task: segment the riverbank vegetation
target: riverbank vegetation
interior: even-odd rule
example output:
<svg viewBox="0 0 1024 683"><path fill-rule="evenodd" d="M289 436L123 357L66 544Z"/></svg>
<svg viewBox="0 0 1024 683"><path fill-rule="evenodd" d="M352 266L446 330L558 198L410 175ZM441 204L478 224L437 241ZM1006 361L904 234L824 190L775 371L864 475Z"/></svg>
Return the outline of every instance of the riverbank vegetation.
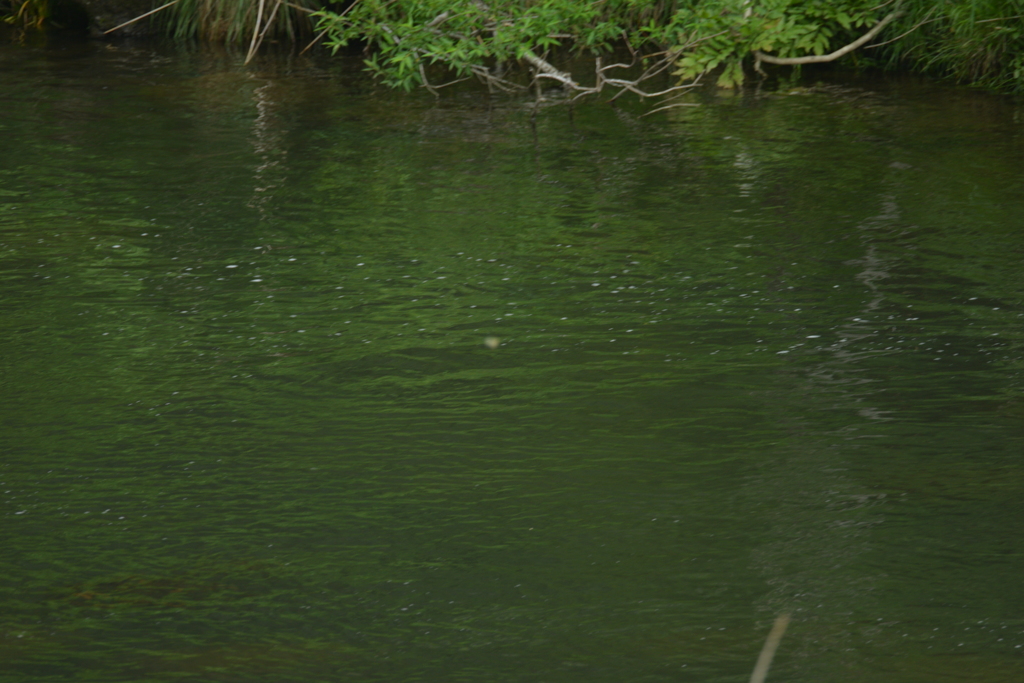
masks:
<svg viewBox="0 0 1024 683"><path fill-rule="evenodd" d="M366 48L368 67L390 86L435 88L428 76L440 68L455 79L474 76L494 87L507 64L524 64L539 78L558 82L579 93L600 91L605 84L633 90L671 63L671 73L682 83L713 76L719 86L732 88L765 74L766 66L797 68L805 64L840 61L855 67L906 68L1008 91L1024 89L1024 0L680 0L676 2L543 0L531 3L501 0L485 3L478 0L358 0L341 12L325 11L318 14L329 45L336 50L358 43ZM542 55L558 48L594 56L594 70L586 86L551 66ZM622 67L602 64L601 58L618 45L628 49L634 71L611 84L609 75Z"/></svg>
<svg viewBox="0 0 1024 683"><path fill-rule="evenodd" d="M494 90L520 90L536 84L558 84L577 96L609 91L665 95L695 81L712 79L727 89L764 76L768 70L799 68L805 64L835 61L856 68L907 69L1009 92L1024 92L1024 0L640 0L340 0L171 0L146 19L175 39L226 42L247 46L250 60L264 40L290 41L305 49L313 36L334 51L361 51L369 70L387 85L408 89L420 87L435 93L446 84L463 79L478 79ZM69 0L0 0L0 10L9 22L29 26L46 24L53 5ZM563 71L552 56L571 53L592 58L585 73Z"/></svg>

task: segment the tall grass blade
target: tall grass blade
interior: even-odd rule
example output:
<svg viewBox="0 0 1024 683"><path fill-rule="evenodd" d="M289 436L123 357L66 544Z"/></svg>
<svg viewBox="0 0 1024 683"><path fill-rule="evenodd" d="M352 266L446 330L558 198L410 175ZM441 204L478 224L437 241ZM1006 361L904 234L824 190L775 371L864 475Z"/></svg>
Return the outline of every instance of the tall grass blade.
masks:
<svg viewBox="0 0 1024 683"><path fill-rule="evenodd" d="M176 4L180 1L178 0L172 0L172 1L121 24L105 31L102 33L105 35L130 25L136 22L155 14Z"/></svg>

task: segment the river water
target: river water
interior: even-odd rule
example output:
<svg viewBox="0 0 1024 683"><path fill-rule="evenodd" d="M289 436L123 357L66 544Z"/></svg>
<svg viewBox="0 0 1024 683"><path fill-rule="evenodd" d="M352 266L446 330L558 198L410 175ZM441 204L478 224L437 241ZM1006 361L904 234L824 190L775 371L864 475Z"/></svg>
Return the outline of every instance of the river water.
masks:
<svg viewBox="0 0 1024 683"><path fill-rule="evenodd" d="M6 682L75 681L331 682L336 681L746 682L774 617L793 615L767 680L813 682L1024 681L1024 108L1005 98L919 80L840 77L739 94L693 93L688 106L646 116L636 103L544 107L467 88L434 98L380 90L348 59L270 58L246 68L236 56L121 45L0 46L0 678Z"/></svg>

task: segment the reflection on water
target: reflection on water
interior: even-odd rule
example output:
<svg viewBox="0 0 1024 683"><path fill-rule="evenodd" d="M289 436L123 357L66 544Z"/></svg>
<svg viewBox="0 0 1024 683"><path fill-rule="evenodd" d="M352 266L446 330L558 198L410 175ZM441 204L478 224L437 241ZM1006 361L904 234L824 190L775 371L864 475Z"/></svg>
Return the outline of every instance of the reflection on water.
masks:
<svg viewBox="0 0 1024 683"><path fill-rule="evenodd" d="M270 60L250 71L229 56L82 45L0 51L4 135L0 137L0 257L3 379L2 558L0 660L10 680L501 680L506 681L745 680L776 614L794 615L768 680L823 681L1020 680L1024 632L1019 591L1022 473L1020 155L1019 111L1004 99L914 82L836 83L738 96L692 95L702 105L639 119L629 107L546 108L531 127L531 107L469 88L440 99L379 91L347 61Z"/></svg>

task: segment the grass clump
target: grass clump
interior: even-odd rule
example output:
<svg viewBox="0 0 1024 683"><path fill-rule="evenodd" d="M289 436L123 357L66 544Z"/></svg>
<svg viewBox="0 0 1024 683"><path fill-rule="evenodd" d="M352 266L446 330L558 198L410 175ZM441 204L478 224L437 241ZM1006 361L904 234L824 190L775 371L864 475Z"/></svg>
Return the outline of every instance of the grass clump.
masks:
<svg viewBox="0 0 1024 683"><path fill-rule="evenodd" d="M310 35L312 31L311 13L324 7L324 2L317 0L179 0L163 15L167 34L178 40L196 40L213 43L248 43L255 34L267 39L293 41Z"/></svg>
<svg viewBox="0 0 1024 683"><path fill-rule="evenodd" d="M914 0L908 4L906 14L892 32L893 37L905 35L879 48L881 64L889 68L908 67L914 70L952 79L961 83L974 84L1006 92L1024 92L1024 0L950 0L938 1Z"/></svg>

